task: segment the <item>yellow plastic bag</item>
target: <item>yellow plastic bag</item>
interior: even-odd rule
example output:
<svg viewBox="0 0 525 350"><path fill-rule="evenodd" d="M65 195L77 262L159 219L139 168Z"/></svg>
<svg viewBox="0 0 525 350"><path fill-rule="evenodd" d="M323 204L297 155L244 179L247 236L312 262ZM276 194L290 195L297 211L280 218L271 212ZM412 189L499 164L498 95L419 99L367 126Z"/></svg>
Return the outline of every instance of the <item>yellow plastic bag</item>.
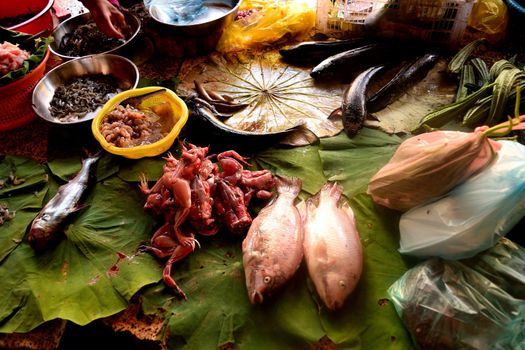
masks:
<svg viewBox="0 0 525 350"><path fill-rule="evenodd" d="M506 4L501 0L478 0L473 6L468 25L470 27L480 31L489 35L501 36L505 36L508 20L508 10Z"/></svg>
<svg viewBox="0 0 525 350"><path fill-rule="evenodd" d="M241 5L236 20L229 26L225 30L217 46L217 50L221 52L227 52L272 45L278 42L300 37L309 33L315 24L315 9L311 6L307 0L271 0L267 1L261 0L244 0Z"/></svg>

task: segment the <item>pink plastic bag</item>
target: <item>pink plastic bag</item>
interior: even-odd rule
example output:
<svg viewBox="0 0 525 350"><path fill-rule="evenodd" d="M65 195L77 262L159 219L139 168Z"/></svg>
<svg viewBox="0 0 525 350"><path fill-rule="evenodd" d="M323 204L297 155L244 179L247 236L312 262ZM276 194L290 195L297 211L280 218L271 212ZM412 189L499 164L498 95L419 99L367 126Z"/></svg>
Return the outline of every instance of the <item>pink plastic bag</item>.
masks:
<svg viewBox="0 0 525 350"><path fill-rule="evenodd" d="M486 136L488 127L481 127L470 133L454 131L436 131L415 136L408 139L401 144L389 162L373 176L369 183L368 192L376 203L400 211L406 211L431 199L442 195L470 177L485 168L495 157L497 151L502 147L499 143L490 139Z"/></svg>

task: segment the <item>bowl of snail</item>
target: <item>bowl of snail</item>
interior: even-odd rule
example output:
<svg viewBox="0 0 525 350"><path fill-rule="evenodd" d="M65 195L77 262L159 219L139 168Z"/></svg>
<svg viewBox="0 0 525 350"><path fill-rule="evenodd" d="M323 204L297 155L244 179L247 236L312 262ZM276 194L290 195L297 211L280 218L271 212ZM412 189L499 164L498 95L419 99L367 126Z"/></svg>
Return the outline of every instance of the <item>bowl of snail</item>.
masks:
<svg viewBox="0 0 525 350"><path fill-rule="evenodd" d="M135 88L138 84L139 78L139 71L135 64L128 59L121 56L110 54L100 54L83 57L65 62L51 70L39 81L32 93L32 107L38 116L49 122L62 125L81 123L92 120L107 101L120 92Z"/></svg>
<svg viewBox="0 0 525 350"><path fill-rule="evenodd" d="M63 60L67 60L90 55L105 53L116 54L125 56L129 53L136 42L141 26L140 20L135 16L127 12L124 13L125 20L127 25L124 32L124 38L120 39L109 37L100 31L94 21L90 13L88 12L70 18L57 26L52 33L54 40L50 45L51 52Z"/></svg>
<svg viewBox="0 0 525 350"><path fill-rule="evenodd" d="M161 87L144 87L123 92L115 96L107 102L92 121L92 133L103 149L110 153L133 159L157 156L165 152L171 147L188 118L188 108L182 99L169 89Z"/></svg>

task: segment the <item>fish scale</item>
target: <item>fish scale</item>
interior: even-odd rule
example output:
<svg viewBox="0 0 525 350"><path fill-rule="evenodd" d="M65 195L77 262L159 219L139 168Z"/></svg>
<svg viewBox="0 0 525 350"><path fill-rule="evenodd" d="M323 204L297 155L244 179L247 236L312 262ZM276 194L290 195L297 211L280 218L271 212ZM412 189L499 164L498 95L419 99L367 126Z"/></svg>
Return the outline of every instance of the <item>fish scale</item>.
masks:
<svg viewBox="0 0 525 350"><path fill-rule="evenodd" d="M95 164L100 159L100 154L86 158L82 162L82 168L74 178L64 185L60 186L56 194L42 209L33 221L29 232L28 241L32 248L37 251L41 251L47 248L58 236L63 228L66 221L71 214L79 210L79 202L89 185L90 176Z"/></svg>
<svg viewBox="0 0 525 350"><path fill-rule="evenodd" d="M363 258L362 247L355 223L354 215L349 205L341 196L343 188L335 183L327 183L319 193L307 202L304 217L305 225L304 254L309 273L319 295L329 309L335 309L341 307L348 296L355 288L359 280L362 270Z"/></svg>
<svg viewBox="0 0 525 350"><path fill-rule="evenodd" d="M279 179L277 185L278 197L266 207L262 209L254 220L242 245L243 255L243 264L245 272L248 295L252 303L261 303L265 297L280 289L296 272L302 260L303 254L303 226L300 213L293 203L301 188L301 181L295 177L290 179Z"/></svg>

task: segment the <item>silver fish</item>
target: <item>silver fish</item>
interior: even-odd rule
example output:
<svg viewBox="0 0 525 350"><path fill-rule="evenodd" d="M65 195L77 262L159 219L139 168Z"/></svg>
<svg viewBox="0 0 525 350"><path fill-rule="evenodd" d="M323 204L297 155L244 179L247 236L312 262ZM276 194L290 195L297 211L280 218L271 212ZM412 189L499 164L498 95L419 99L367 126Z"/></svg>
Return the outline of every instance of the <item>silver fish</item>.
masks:
<svg viewBox="0 0 525 350"><path fill-rule="evenodd" d="M81 209L79 202L82 196L89 184L90 175L94 164L98 161L101 155L96 155L83 159L81 169L75 177L67 183L59 187L58 191L54 197L45 205L37 216L33 221L29 232L28 241L32 248L36 251L41 251L45 249L56 239L66 220L69 215Z"/></svg>
<svg viewBox="0 0 525 350"><path fill-rule="evenodd" d="M261 210L253 222L242 245L243 255L243 262L249 299L252 304L261 303L266 295L270 295L292 277L300 265L303 255L303 228L301 216L294 203L301 189L301 180L297 178L278 179L277 184L278 197Z"/></svg>
<svg viewBox="0 0 525 350"><path fill-rule="evenodd" d="M348 203L342 196L343 188L336 183L326 183L318 194L307 201L304 216L305 227L304 250L305 259L309 274L319 295L327 307L333 310L341 307L347 297L355 288L361 276L363 263L363 253L360 238L355 223L354 214Z"/></svg>

